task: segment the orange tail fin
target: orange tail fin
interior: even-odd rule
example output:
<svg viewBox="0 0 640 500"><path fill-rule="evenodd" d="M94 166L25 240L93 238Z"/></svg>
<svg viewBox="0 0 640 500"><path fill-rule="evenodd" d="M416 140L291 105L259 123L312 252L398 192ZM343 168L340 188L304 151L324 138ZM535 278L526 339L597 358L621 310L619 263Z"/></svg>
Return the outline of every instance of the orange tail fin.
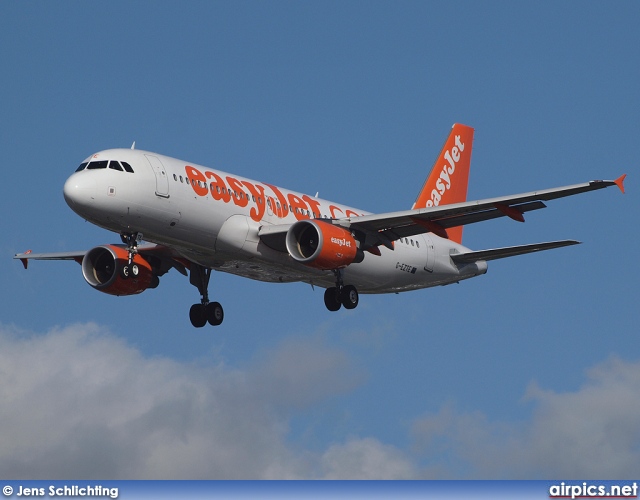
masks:
<svg viewBox="0 0 640 500"><path fill-rule="evenodd" d="M466 201L474 128L459 124L454 124L451 132L443 147L412 208L415 209L457 203ZM450 240L461 243L463 226L445 229Z"/></svg>

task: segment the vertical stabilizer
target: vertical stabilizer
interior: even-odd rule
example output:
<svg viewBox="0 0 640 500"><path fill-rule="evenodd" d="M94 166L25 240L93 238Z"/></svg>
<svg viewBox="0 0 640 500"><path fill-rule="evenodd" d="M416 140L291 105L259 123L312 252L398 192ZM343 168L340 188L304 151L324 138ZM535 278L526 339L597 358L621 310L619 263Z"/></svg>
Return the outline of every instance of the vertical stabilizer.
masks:
<svg viewBox="0 0 640 500"><path fill-rule="evenodd" d="M458 203L466 201L474 129L461 124L454 124L450 134L443 147L412 208L414 209ZM445 229L450 240L461 243L463 226Z"/></svg>

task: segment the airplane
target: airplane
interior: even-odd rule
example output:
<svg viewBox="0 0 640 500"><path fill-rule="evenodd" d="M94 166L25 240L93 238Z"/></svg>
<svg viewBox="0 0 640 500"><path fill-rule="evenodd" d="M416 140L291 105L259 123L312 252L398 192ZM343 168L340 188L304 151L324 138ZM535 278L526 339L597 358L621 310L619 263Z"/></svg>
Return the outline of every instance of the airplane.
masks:
<svg viewBox="0 0 640 500"><path fill-rule="evenodd" d="M120 296L136 294L159 285L159 278L173 268L187 277L200 293L200 302L191 306L189 316L193 327L221 325L225 313L219 302L209 300L209 281L213 270L273 283L302 282L324 288L324 304L329 311L356 308L360 294L396 293L454 283L487 273L487 261L577 244L573 239L474 251L462 245L462 226L505 216L524 223L524 213L547 207L543 202L616 185L624 193L625 174L613 181L597 180L574 185L474 201L466 201L474 128L455 123L440 153L410 210L376 214L247 178L135 148L103 150L86 158L64 184L64 198L71 209L89 222L119 234L122 243L101 245L84 251L15 254L27 269L29 260L74 260L81 265L83 277L89 285L100 292Z"/></svg>

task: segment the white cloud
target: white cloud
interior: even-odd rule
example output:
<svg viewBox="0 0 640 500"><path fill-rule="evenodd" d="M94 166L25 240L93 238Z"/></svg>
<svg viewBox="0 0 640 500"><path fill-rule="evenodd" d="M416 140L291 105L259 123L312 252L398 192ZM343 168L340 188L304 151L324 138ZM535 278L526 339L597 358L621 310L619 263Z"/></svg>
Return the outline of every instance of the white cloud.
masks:
<svg viewBox="0 0 640 500"><path fill-rule="evenodd" d="M319 339L308 341L290 340L262 356L245 370L213 366L195 366L161 358L148 358L98 325L73 325L40 335L0 327L0 469L6 477L38 479L51 478L312 478L335 474L333 463L339 448L330 448L326 454L297 449L288 442L288 414L297 409L322 404L326 399L353 389L362 378L342 352L328 347ZM358 443L354 440L346 445L341 456L364 461L360 469L353 463L354 475L396 475L398 454L372 440L363 441L377 456L355 451ZM385 457L393 463L385 468Z"/></svg>
<svg viewBox="0 0 640 500"><path fill-rule="evenodd" d="M425 475L439 477L496 478L555 478L572 479L579 478L622 479L636 476L640 466L640 363L625 362L616 358L612 358L589 371L587 382L576 392L559 393L540 389L535 383L527 390L526 397L535 406L530 421L515 423L491 422L481 413L459 414L449 405L445 405L439 412L417 420L412 429L420 450L428 464Z"/></svg>
<svg viewBox="0 0 640 500"><path fill-rule="evenodd" d="M560 393L530 385L525 396L533 408L530 418L522 422L495 422L480 413L460 413L451 405L444 405L438 412L415 420L412 433L414 445L410 452L365 435L305 448L306 438L295 442L288 424L296 412L322 412L326 401L354 390L363 381L363 374L342 351L328 346L319 336L287 340L267 352L260 353L248 367L232 369L221 364L204 366L145 356L103 328L90 324L75 325L38 335L0 326L0 469L6 477L37 479L69 478L377 478L593 478L612 479L633 477L640 466L640 365L613 358L591 370L584 385L574 392Z"/></svg>
<svg viewBox="0 0 640 500"><path fill-rule="evenodd" d="M344 444L334 444L322 455L321 464L324 478L331 479L411 479L417 477L417 470L404 453L392 446L382 444L377 439L369 438L362 439L350 439Z"/></svg>

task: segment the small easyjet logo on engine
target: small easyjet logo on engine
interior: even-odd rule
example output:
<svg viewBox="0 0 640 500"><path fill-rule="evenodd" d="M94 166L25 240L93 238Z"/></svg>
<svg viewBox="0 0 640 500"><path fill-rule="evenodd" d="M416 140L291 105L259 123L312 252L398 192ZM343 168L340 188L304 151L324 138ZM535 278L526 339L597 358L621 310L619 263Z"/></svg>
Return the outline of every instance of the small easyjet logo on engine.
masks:
<svg viewBox="0 0 640 500"><path fill-rule="evenodd" d="M340 246L345 246L350 248L351 246L351 241L348 240L344 238L341 238L331 237L331 242Z"/></svg>
<svg viewBox="0 0 640 500"><path fill-rule="evenodd" d="M438 179L437 177L435 188L431 190L430 199L426 201L426 207L431 207L439 205L445 192L451 189L452 185L453 174L455 173L457 163L460 161L461 155L465 148L465 144L461 142L460 135L455 135L455 145L450 150L446 150L443 156L446 161L441 170Z"/></svg>

